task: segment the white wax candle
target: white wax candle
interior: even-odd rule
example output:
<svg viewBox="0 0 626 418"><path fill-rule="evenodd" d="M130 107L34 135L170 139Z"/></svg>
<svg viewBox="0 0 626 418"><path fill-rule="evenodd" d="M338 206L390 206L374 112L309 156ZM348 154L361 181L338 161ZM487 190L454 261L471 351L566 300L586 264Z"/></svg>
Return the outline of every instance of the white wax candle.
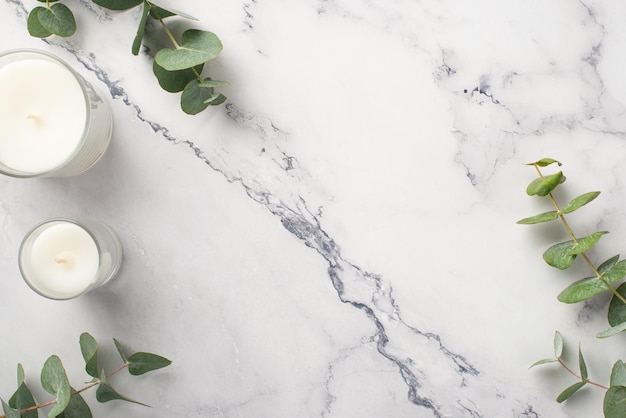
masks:
<svg viewBox="0 0 626 418"><path fill-rule="evenodd" d="M9 63L0 69L0 148L0 162L12 169L27 173L40 173L57 167L72 155L81 141L87 118L87 103L81 86L70 70L59 63L45 59L29 58Z"/></svg>
<svg viewBox="0 0 626 418"><path fill-rule="evenodd" d="M99 265L99 254L97 246L91 235L78 225L67 222L53 224L46 229L33 241L29 259L31 264L32 274L29 278L32 284L42 292L56 297L63 296L69 297L77 295L86 290L95 280Z"/></svg>

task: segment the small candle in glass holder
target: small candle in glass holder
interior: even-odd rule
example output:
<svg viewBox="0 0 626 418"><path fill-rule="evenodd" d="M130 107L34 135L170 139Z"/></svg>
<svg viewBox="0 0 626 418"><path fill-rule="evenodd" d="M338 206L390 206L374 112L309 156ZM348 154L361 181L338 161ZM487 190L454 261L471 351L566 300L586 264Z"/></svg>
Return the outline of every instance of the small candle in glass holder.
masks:
<svg viewBox="0 0 626 418"><path fill-rule="evenodd" d="M88 82L61 59L46 52L34 50L15 50L0 54L0 125L0 173L16 177L59 177L75 175L85 171L98 161L108 147L112 133L112 114L109 106Z"/></svg>
<svg viewBox="0 0 626 418"><path fill-rule="evenodd" d="M51 299L61 300L74 298L102 285L114 277L119 269L122 259L122 248L119 240L111 228L101 223L76 221L63 218L55 218L43 222L33 228L23 240L19 253L19 265L22 276L28 285L36 292Z"/></svg>

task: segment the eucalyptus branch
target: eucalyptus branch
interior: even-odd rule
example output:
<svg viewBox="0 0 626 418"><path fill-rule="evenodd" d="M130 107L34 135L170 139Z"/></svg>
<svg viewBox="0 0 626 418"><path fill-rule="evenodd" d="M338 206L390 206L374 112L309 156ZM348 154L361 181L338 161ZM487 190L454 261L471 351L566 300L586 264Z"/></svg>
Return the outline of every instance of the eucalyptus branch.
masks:
<svg viewBox="0 0 626 418"><path fill-rule="evenodd" d="M120 343L114 339L118 352L124 363L113 371L108 373L98 367L98 346L96 341L88 332L80 335L80 344L81 352L85 361L85 370L92 379L90 383L78 390L71 387L61 360L55 355L49 357L41 372L41 385L49 393L55 396L53 400L42 403L37 403L25 381L25 374L22 365L18 364L17 380L18 388L8 402L2 401L2 405L5 415L0 415L0 418L38 418L38 410L45 407L54 406L47 416L54 417L61 415L65 418L92 418L90 408L80 394L97 386L96 396L97 402L107 402L113 400L122 400L148 406L122 395L111 386L109 379L127 368L131 375L141 375L170 365L171 361L159 355L143 352L137 352L129 356L126 355Z"/></svg>
<svg viewBox="0 0 626 418"><path fill-rule="evenodd" d="M534 167L539 177L530 183L525 191L531 196L548 197L555 210L543 213L520 220L518 224L537 224L560 219L571 239L551 246L543 254L544 261L551 266L564 270L570 267L580 254L595 276L578 280L566 287L558 296L558 300L565 303L575 303L587 300L603 292L610 291L613 295L608 308L608 320L610 328L597 334L597 338L606 338L626 330L626 283L622 283L615 289L612 284L623 280L626 275L626 260L619 261L619 255L613 256L596 267L587 254L608 231L599 231L582 238L577 238L564 215L579 209L594 200L601 192L591 192L578 196L561 208L552 192L567 179L561 171L548 175L542 173L541 168L562 163L550 158L544 158L533 163L527 164ZM561 367L578 380L560 393L556 400L562 403L588 384L606 390L604 398L603 411L606 418L625 418L624 405L626 401L626 367L620 359L616 362L611 370L610 387L605 385L589 380L587 368L580 346L578 351L580 372L578 374L562 360L564 344L562 335L557 331L554 338L554 357L537 361L531 367L544 364L558 362Z"/></svg>
<svg viewBox="0 0 626 418"><path fill-rule="evenodd" d="M163 48L156 53L153 65L153 71L161 87L168 92L177 93L182 92L180 104L183 112L194 115L211 106L216 106L226 102L226 95L216 92L215 88L229 85L223 81L216 81L202 75L205 64L217 57L223 48L221 41L214 33L195 29L185 31L180 42L176 39L164 19L177 16L197 21L193 16L168 7L160 6L149 0L92 0L96 5L112 10L127 10L141 5L143 8L141 17L131 50L133 55L138 55L144 36L148 18L157 19L175 49ZM75 33L77 25L72 11L64 4L56 0L45 0L47 7L37 6L30 11L27 23L29 33L34 37L45 38L53 35L67 37Z"/></svg>

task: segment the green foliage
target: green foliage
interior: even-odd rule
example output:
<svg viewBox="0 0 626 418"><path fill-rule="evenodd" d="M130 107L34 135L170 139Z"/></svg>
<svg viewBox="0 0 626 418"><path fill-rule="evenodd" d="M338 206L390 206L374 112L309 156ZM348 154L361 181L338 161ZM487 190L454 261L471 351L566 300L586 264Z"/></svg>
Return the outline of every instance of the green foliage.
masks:
<svg viewBox="0 0 626 418"><path fill-rule="evenodd" d="M190 15L168 7L156 4L148 0L91 0L97 5L107 9L119 11L131 9L141 5L143 9L137 30L131 46L131 54L139 55L147 23L150 18L158 20L172 44L173 48L164 48L156 53L153 67L153 71L161 87L166 91L176 93L182 91L181 104L182 110L189 114L195 115L210 106L216 106L226 102L226 96L215 91L215 89L229 84L224 82L215 82L201 74L206 63L216 58L223 49L220 39L212 32L194 29L189 29L183 33L181 41L177 41L163 20L175 16L194 20L198 20ZM64 37L72 36L76 30L76 23L73 13L65 4L54 1L37 0L47 5L33 8L28 16L27 23L28 32L32 37L45 38L54 35Z"/></svg>
<svg viewBox="0 0 626 418"><path fill-rule="evenodd" d="M137 352L127 357L122 348L121 343L114 338L114 343L124 363L109 375L103 370L97 371L98 343L89 333L82 333L79 340L81 352L84 360L86 373L93 378L83 389L77 390L70 386L64 367L59 357L55 355L49 357L42 368L41 377L41 385L45 391L56 397L53 401L37 404L30 390L27 386L23 367L19 363L17 370L17 389L8 402L2 401L5 418L38 418L38 408L49 405L54 405L48 414L49 418L57 417L62 418L92 418L91 410L80 393L96 386L96 399L100 402L108 402L112 400L120 400L148 406L119 393L112 386L108 379L125 369L129 370L130 375L140 375L169 366L171 361L159 355L145 352Z"/></svg>
<svg viewBox="0 0 626 418"><path fill-rule="evenodd" d="M564 215L574 212L596 199L601 192L595 191L582 194L573 199L561 209L552 191L565 181L562 171L547 175L542 174L541 168L556 164L561 167L561 162L550 158L545 158L529 164L535 168L539 176L528 185L526 192L531 196L548 197L554 206L554 210L519 220L518 224L537 224L560 219L571 239L551 246L543 254L544 261L551 266L561 269L568 269L578 256L582 256L594 275L575 281L558 294L558 300L565 303L575 303L587 300L601 293L608 291L613 293L608 310L608 320L610 328L597 334L597 338L606 338L626 330L626 283L622 283L617 289L613 288L613 284L623 280L626 275L626 260L619 261L619 255L614 256L605 261L596 268L587 254L608 231L599 231L582 238L576 238ZM590 381L587 367L582 351L579 346L578 374L566 366L562 358L564 343L561 335L557 330L554 340L555 358L548 358L537 361L531 367L553 363L557 363L579 380L558 394L557 402L564 402L589 383L606 390L603 409L605 418L626 418L626 367L620 359L612 368L610 388Z"/></svg>

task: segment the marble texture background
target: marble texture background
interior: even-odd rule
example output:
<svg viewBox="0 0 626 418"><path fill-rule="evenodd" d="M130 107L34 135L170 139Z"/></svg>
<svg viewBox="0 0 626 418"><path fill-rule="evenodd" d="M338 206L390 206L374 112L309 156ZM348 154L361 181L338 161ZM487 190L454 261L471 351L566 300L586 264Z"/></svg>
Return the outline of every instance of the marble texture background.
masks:
<svg viewBox="0 0 626 418"><path fill-rule="evenodd" d="M140 12L108 13L86 0L67 2L77 16L79 31L70 39L33 40L26 32L25 19L35 0L0 0L0 33L3 49L38 48L57 54L106 94L113 108L115 123L113 143L102 160L88 172L72 178L29 180L0 177L0 271L4 280L0 308L3 328L0 397L8 398L14 387L15 364L22 361L35 388L41 365L50 354L60 354L75 386L84 380L77 337L86 330L101 341L105 364L116 365L112 336L134 350L153 350L174 360L172 367L136 381L119 376L113 383L130 396L152 405L152 409L126 404L97 405L87 394L96 416L187 417L602 417L602 391L590 387L561 406L553 400L573 379L555 367L527 370L530 363L552 354L552 336L558 328L566 338L573 362L578 342L584 348L592 379L606 384L612 363L623 355L624 335L602 342L593 336L605 327L606 296L574 307L557 303L555 295L571 281L572 272L555 271L541 261L542 249L566 236L560 227L522 227L514 222L543 210L545 202L525 196L524 190L535 174L522 164L548 155L562 161L569 181L559 196L564 199L591 190L604 191L596 202L570 219L581 236L599 228L611 231L594 251L599 258L625 251L626 173L621 161L626 149L625 27L622 22L626 6L613 1L420 1L324 0L162 1L199 18L199 22L171 21L176 34L191 26L214 31L226 48L208 70L213 77L230 81L227 104L191 118L178 109L179 96L160 91L151 72L151 56L165 40L158 26L152 24L139 57L129 54ZM119 233L126 256L120 275L108 285L75 301L53 302L37 296L21 281L15 257L24 232L42 219L57 216L103 220Z"/></svg>

